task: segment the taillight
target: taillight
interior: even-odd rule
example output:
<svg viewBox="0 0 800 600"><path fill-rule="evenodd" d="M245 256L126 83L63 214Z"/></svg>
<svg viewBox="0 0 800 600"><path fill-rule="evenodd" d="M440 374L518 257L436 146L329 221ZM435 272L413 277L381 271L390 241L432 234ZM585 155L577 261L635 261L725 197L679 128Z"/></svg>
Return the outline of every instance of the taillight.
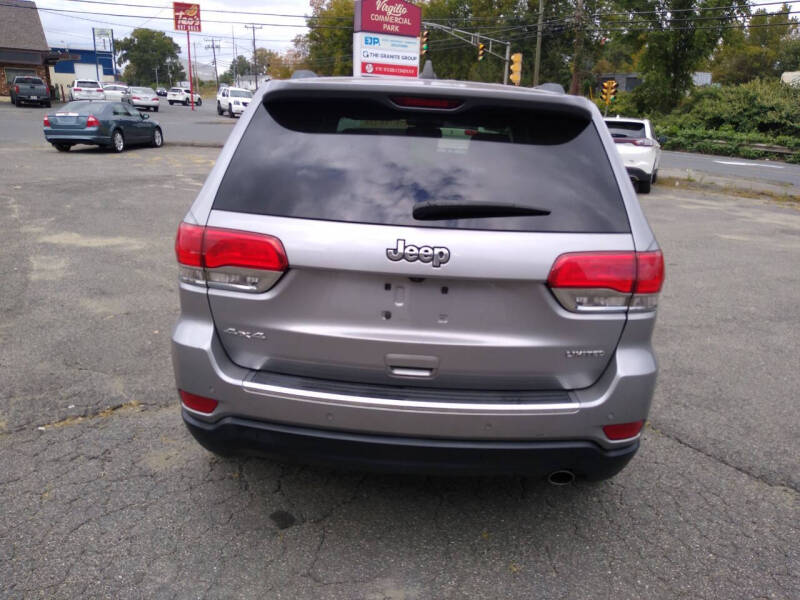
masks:
<svg viewBox="0 0 800 600"><path fill-rule="evenodd" d="M82 88L78 87L73 88L74 91L83 91Z"/></svg>
<svg viewBox="0 0 800 600"><path fill-rule="evenodd" d="M49 119L47 115L45 115L43 119L43 126L46 127L50 127L51 125Z"/></svg>
<svg viewBox="0 0 800 600"><path fill-rule="evenodd" d="M655 142L653 140L646 138L615 138L614 141L619 144L623 144L627 143L643 147L650 147L655 146Z"/></svg>
<svg viewBox="0 0 800 600"><path fill-rule="evenodd" d="M86 127L99 127L100 123L99 122L94 115L88 115L86 123Z"/></svg>
<svg viewBox="0 0 800 600"><path fill-rule="evenodd" d="M96 88L96 90L94 91L101 92L104 90L102 88Z"/></svg>
<svg viewBox="0 0 800 600"><path fill-rule="evenodd" d="M192 410L203 413L210 414L214 411L218 404L217 400L189 393L183 390L179 390L179 395L184 406Z"/></svg>
<svg viewBox="0 0 800 600"><path fill-rule="evenodd" d="M580 252L560 255L553 264L547 282L552 292L563 307L574 312L623 312L629 309L639 311L655 309L664 276L663 257L661 251L647 252L631 252Z"/></svg>
<svg viewBox="0 0 800 600"><path fill-rule="evenodd" d="M20 90L19 91L19 86L17 85L15 85L15 93L17 93L18 94Z"/></svg>
<svg viewBox="0 0 800 600"><path fill-rule="evenodd" d="M403 96L391 98L392 102L402 107L419 108L452 109L462 106L463 102L459 100L444 98L421 97Z"/></svg>
<svg viewBox="0 0 800 600"><path fill-rule="evenodd" d="M141 98L137 96L132 96L132 99L136 100L140 100Z"/></svg>
<svg viewBox="0 0 800 600"><path fill-rule="evenodd" d="M632 438L639 434L644 424L644 420L634 422L609 425L604 426L603 430L608 439L614 441Z"/></svg>
<svg viewBox="0 0 800 600"><path fill-rule="evenodd" d="M158 98L157 97L150 99L155 102L159 101L158 100Z"/></svg>
<svg viewBox="0 0 800 600"><path fill-rule="evenodd" d="M239 291L260 293L272 287L288 267L288 261L281 240L269 235L181 223L176 237L175 250L180 267L180 280L191 284Z"/></svg>

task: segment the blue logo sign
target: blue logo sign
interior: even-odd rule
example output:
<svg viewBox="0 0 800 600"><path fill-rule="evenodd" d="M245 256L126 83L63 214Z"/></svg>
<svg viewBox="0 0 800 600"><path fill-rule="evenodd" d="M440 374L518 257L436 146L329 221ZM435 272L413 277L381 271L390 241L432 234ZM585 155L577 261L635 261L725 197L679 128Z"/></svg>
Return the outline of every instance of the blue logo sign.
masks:
<svg viewBox="0 0 800 600"><path fill-rule="evenodd" d="M380 39L377 37L365 37L364 40L364 44L367 45L377 46L380 45Z"/></svg>

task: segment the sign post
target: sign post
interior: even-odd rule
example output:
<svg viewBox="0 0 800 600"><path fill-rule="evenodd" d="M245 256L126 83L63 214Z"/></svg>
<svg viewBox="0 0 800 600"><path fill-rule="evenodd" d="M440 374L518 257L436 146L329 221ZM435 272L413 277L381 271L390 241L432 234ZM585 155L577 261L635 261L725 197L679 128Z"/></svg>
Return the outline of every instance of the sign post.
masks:
<svg viewBox="0 0 800 600"><path fill-rule="evenodd" d="M419 69L421 17L421 8L404 0L356 0L355 5L353 44L353 77L419 77Z"/></svg>
<svg viewBox="0 0 800 600"><path fill-rule="evenodd" d="M192 74L191 45L190 36L190 31L201 32L201 23L200 8L199 4L193 4L178 2L173 2L174 24L176 31L186 31L187 35L187 47L189 71L190 95L191 108L194 112L194 86Z"/></svg>

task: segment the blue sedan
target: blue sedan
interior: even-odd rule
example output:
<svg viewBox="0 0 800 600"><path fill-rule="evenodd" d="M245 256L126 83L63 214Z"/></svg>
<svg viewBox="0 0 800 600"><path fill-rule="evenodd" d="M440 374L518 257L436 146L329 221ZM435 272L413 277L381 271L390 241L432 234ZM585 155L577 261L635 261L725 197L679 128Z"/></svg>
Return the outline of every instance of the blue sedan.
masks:
<svg viewBox="0 0 800 600"><path fill-rule="evenodd" d="M141 113L132 106L121 102L95 101L74 101L63 106L56 112L49 113L43 118L44 136L58 151L67 152L73 145L80 144L96 145L109 148L117 152L122 152L127 146L140 144L160 147L163 143L163 132L158 122L149 119L149 114Z"/></svg>

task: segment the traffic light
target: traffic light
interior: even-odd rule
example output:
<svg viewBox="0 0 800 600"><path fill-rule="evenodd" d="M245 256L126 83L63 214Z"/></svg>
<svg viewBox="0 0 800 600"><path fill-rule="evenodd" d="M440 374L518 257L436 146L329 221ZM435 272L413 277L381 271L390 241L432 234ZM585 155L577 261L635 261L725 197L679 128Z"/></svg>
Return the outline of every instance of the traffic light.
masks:
<svg viewBox="0 0 800 600"><path fill-rule="evenodd" d="M511 55L510 59L511 59L510 72L509 79L515 84L513 85L519 86L521 81L522 59L522 53L517 52Z"/></svg>
<svg viewBox="0 0 800 600"><path fill-rule="evenodd" d="M428 40L429 32L428 30L424 30L421 35L420 44L420 54L423 58L427 54L428 50Z"/></svg>
<svg viewBox="0 0 800 600"><path fill-rule="evenodd" d="M484 56L485 48L485 44L479 42L478 47L478 61L479 61L483 60Z"/></svg>
<svg viewBox="0 0 800 600"><path fill-rule="evenodd" d="M602 83L601 99L607 106L616 99L617 86L617 82L614 80L607 80Z"/></svg>

